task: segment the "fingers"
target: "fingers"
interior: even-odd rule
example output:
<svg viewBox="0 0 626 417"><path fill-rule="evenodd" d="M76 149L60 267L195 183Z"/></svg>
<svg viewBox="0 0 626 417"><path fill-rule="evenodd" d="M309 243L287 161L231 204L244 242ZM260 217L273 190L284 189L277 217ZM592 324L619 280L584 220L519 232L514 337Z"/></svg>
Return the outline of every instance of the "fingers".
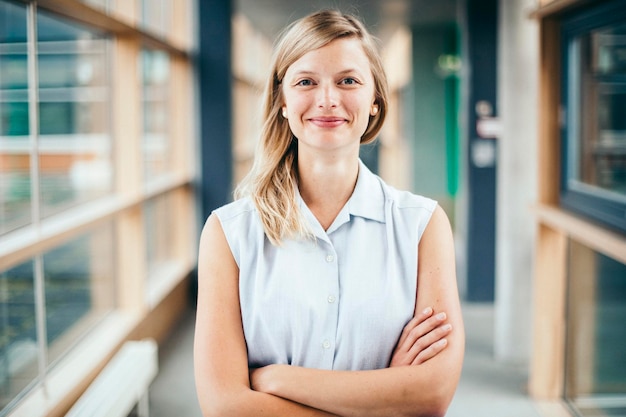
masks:
<svg viewBox="0 0 626 417"><path fill-rule="evenodd" d="M412 363L412 365L418 365L423 363L435 356L443 350L447 345L447 339L442 338L425 349L419 352L416 358Z"/></svg>
<svg viewBox="0 0 626 417"><path fill-rule="evenodd" d="M415 317L406 325L394 350L390 364L390 366L402 366L422 363L432 358L444 349L447 345L447 340L444 338L451 332L452 327L449 323L445 323L447 317L444 312L433 315L433 309L429 307Z"/></svg>
<svg viewBox="0 0 626 417"><path fill-rule="evenodd" d="M445 337L449 334L452 329L451 324L447 323L434 329L417 340L410 349L409 357L416 357L411 364L420 364L433 357L444 349L447 345L447 340Z"/></svg>
<svg viewBox="0 0 626 417"><path fill-rule="evenodd" d="M447 313L441 312L433 316L431 311L428 317L424 319L417 318L418 324L413 323L414 318L404 329L408 331L406 337L402 342L401 345L406 347L406 349L411 349L419 339L428 334L443 324L447 318ZM433 342L439 339L438 338L432 341Z"/></svg>

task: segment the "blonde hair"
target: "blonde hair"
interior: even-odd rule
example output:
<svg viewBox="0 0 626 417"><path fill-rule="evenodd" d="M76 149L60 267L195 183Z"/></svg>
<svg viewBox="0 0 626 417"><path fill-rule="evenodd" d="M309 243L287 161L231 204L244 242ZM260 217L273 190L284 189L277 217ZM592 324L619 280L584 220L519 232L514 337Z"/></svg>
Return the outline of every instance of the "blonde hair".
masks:
<svg viewBox="0 0 626 417"><path fill-rule="evenodd" d="M298 206L297 194L298 190L297 167L297 142L294 138L287 121L281 114L281 108L283 103L281 82L289 66L307 53L320 48L339 38L356 38L360 40L364 51L369 61L375 85L375 101L379 110L375 116L371 116L367 127L361 139L363 145L374 141L383 124L387 112L388 94L387 80L375 40L362 23L356 17L334 10L322 10L296 21L287 27L275 45L270 77L266 85L263 118L264 122L252 170L237 188L234 195L238 198L246 196L251 197L259 213L266 235L273 244L279 245L284 237L303 236L312 236Z"/></svg>

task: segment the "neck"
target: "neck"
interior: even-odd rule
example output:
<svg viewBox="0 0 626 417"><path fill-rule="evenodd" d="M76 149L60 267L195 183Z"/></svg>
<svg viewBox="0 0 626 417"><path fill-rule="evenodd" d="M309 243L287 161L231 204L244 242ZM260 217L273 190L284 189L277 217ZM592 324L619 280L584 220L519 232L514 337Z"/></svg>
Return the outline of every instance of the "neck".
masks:
<svg viewBox="0 0 626 417"><path fill-rule="evenodd" d="M358 175L359 166L358 157L340 159L313 159L299 158L298 162L299 180L299 191L304 201L326 231L350 197L354 189Z"/></svg>

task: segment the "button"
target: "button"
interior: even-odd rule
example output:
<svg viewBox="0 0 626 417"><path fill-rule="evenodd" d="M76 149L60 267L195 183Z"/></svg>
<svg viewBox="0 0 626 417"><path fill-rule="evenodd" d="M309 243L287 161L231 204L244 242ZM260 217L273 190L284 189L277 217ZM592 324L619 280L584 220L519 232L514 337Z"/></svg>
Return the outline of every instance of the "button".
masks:
<svg viewBox="0 0 626 417"><path fill-rule="evenodd" d="M323 348L325 349L329 349L331 345L329 341L327 340L325 340L322 344Z"/></svg>
<svg viewBox="0 0 626 417"><path fill-rule="evenodd" d="M327 298L328 303L334 303L336 301L336 297L332 295L329 295Z"/></svg>
<svg viewBox="0 0 626 417"><path fill-rule="evenodd" d="M334 256L329 254L329 255L326 256L326 262L330 263L334 261Z"/></svg>

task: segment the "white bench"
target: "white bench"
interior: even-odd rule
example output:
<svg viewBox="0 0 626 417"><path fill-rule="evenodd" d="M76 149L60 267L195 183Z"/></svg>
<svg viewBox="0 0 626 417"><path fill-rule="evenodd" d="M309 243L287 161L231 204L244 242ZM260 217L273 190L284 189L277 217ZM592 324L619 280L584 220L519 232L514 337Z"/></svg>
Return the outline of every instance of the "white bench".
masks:
<svg viewBox="0 0 626 417"><path fill-rule="evenodd" d="M148 417L149 413L148 388L158 372L158 346L154 340L143 340L141 341L129 341L124 344L64 417L127 417L137 404L138 417Z"/></svg>

